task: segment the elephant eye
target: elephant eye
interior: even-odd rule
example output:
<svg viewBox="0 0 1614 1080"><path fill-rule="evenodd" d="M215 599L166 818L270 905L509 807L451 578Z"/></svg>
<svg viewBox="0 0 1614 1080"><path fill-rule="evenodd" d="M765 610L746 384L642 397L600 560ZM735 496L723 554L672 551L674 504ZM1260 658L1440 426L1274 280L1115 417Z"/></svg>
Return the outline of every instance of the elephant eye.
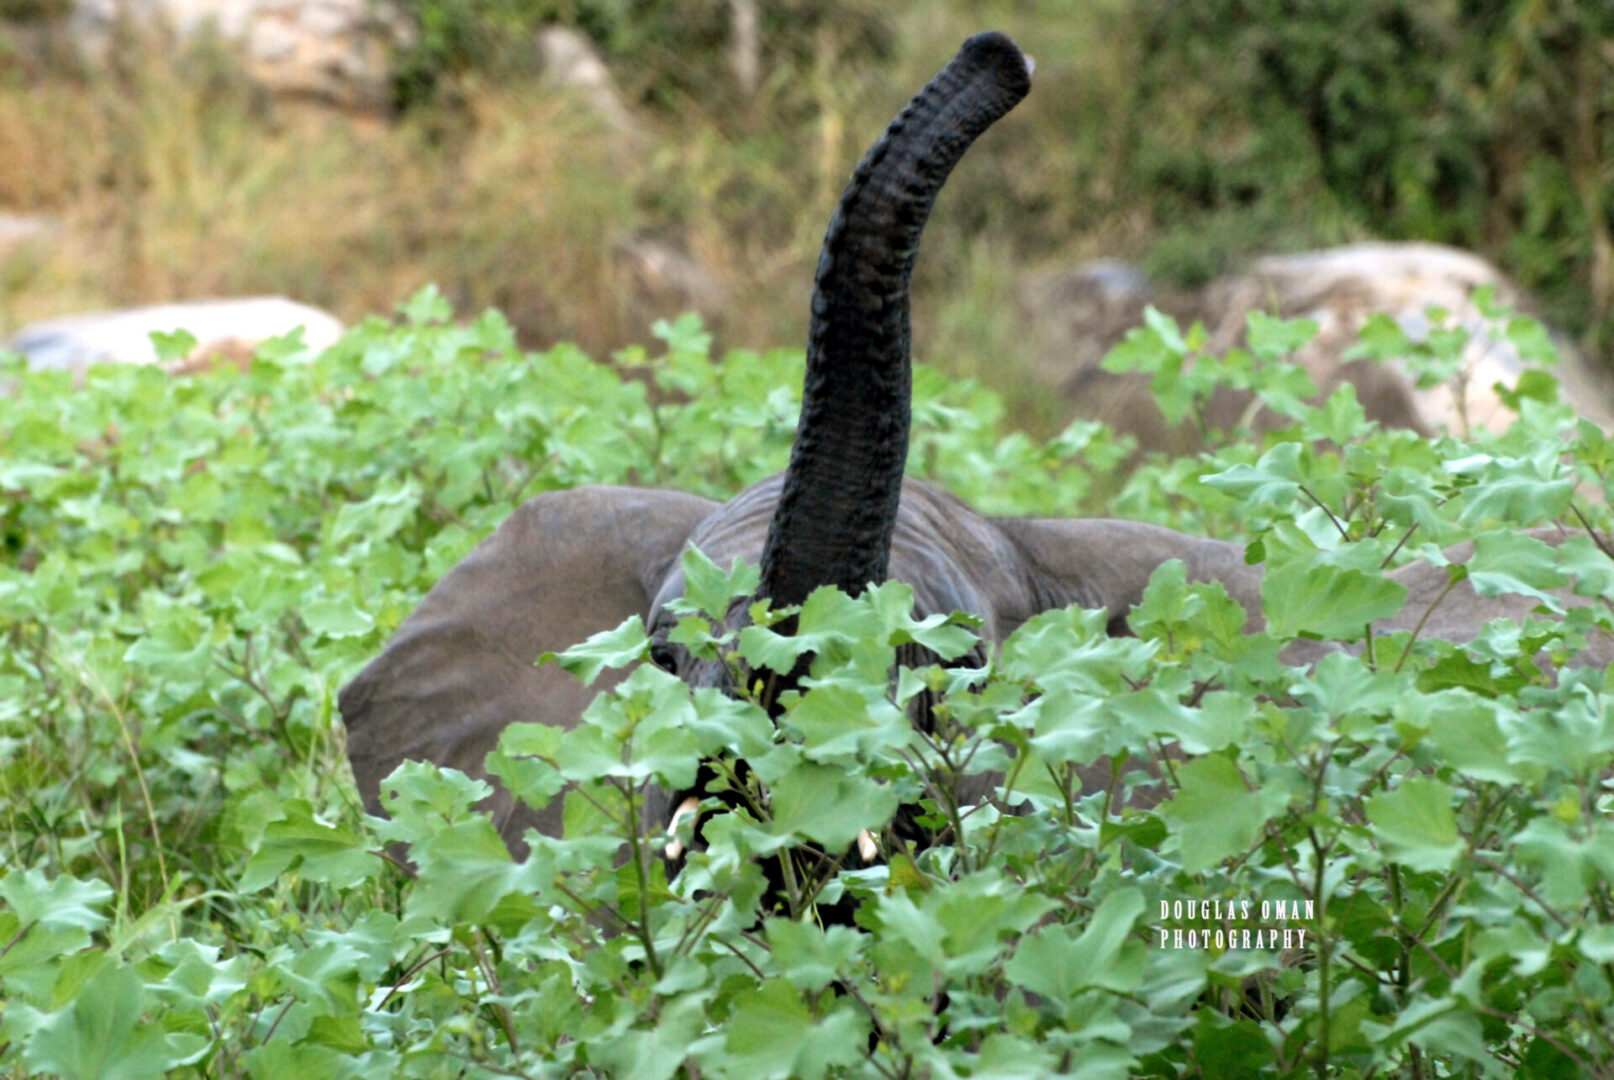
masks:
<svg viewBox="0 0 1614 1080"><path fill-rule="evenodd" d="M676 654L672 647L666 642L661 640L653 640L650 647L650 660L659 668L670 673L676 673Z"/></svg>

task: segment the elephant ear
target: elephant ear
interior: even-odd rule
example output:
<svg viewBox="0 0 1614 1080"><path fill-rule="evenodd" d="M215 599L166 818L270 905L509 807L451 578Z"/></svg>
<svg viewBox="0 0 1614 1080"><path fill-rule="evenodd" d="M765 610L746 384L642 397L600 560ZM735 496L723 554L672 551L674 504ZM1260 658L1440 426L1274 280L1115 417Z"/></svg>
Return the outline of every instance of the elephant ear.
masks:
<svg viewBox="0 0 1614 1080"><path fill-rule="evenodd" d="M348 756L367 811L380 814L381 781L405 760L426 760L486 779L483 761L507 725L523 720L573 727L591 698L612 679L586 688L554 665L534 666L542 652L563 650L636 614L642 616L691 532L718 505L706 499L675 492L604 487L588 487L545 494L526 503L432 588L383 652L340 691L338 705L347 729ZM536 814L516 802L495 782L496 793L487 803L505 840L517 848L527 826L556 836L560 834L560 803Z"/></svg>
<svg viewBox="0 0 1614 1080"><path fill-rule="evenodd" d="M1174 558L1183 561L1188 581L1219 581L1247 613L1246 630L1252 632L1264 627L1260 591L1262 570L1245 564L1243 545L1194 537L1162 527L1115 519L1002 519L997 524L1018 549L1025 564L1028 587L1027 609L1009 620L1012 626L1046 609L1076 604L1108 610L1112 625L1121 626L1129 610L1140 601L1154 569Z"/></svg>

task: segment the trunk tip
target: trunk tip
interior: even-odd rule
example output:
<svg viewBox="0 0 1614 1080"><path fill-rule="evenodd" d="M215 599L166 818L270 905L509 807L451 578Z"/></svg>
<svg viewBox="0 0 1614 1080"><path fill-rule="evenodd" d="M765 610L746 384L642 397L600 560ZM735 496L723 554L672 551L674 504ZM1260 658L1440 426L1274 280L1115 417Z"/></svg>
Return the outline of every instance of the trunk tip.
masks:
<svg viewBox="0 0 1614 1080"><path fill-rule="evenodd" d="M1016 90L1022 95L1029 91L1035 61L1026 54L1005 34L995 31L988 31L973 36L966 40L961 49L961 57L995 71L1008 88Z"/></svg>

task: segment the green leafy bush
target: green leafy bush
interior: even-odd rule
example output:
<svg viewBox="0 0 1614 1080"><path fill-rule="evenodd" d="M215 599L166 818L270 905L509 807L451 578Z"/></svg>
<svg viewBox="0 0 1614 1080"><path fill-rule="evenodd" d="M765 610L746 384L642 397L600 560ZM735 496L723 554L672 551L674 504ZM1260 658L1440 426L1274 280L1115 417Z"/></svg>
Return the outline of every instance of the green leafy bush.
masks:
<svg viewBox="0 0 1614 1080"><path fill-rule="evenodd" d="M892 668L898 645L917 641L947 659L974 643L968 617L913 618L906 585L809 598L794 638L775 634L770 613L735 635L714 618L755 576L685 555L692 590L679 637L695 651L784 666L810 647L813 675L775 729L754 702L693 690L647 664L595 702L574 732L517 724L503 737L494 771L530 803L565 797L566 832L515 863L476 804L483 785L425 765L405 765L387 785L388 822L362 817L343 759L333 693L382 643L430 584L525 497L585 481L659 485L723 497L783 466L797 406L800 352L709 354L710 339L693 319L659 326L660 347L623 350L607 368L566 347L523 355L495 312L461 328L431 289L315 357L292 339L264 345L252 370L176 379L150 369L96 368L83 387L10 361L0 411L0 792L0 1057L9 1076L312 1075L912 1076L1513 1074L1594 1077L1614 1067L1613 835L1604 775L1614 758L1614 703L1606 670L1563 668L1607 607L1488 627L1468 646L1373 627L1403 602L1381 569L1477 535L1467 574L1480 590L1614 592L1614 566L1585 530L1555 549L1519 534L1520 527L1583 516L1607 536L1611 443L1560 405L1550 373L1531 377L1508 433L1429 441L1368 425L1347 389L1313 408L1282 358L1314 328L1269 322L1253 328L1248 352L1201 356L1202 334L1151 316L1115 361L1154 373L1161 397L1193 415L1220 379L1249 387L1296 422L1253 443L1236 431L1198 461L1153 460L1121 478L1129 450L1096 425L1076 425L1045 445L1000 430L996 397L919 370L911 467L993 512L1123 514L1244 540L1268 568L1268 631L1248 636L1226 591L1163 565L1131 619L1136 638L1109 638L1103 612L1049 611L1019 629L985 668ZM743 810L715 816L672 881L637 816L649 782L688 783L705 756ZM587 677L645 654L643 627L632 621L553 660ZM902 804L917 804L942 841L921 851L894 842L883 828ZM1308 669L1285 665L1279 650L1295 638L1357 642ZM852 870L838 857L867 829L884 845L876 865ZM766 857L790 867L780 908L760 911ZM902 707L921 693L937 700L938 731L914 732ZM995 798L976 806L959 795L985 772L1004 775ZM1119 764L1113 785L1083 786L1088 767L1105 754ZM1188 902L1222 905L1210 919L1176 914ZM856 925L820 917L846 899Z"/></svg>

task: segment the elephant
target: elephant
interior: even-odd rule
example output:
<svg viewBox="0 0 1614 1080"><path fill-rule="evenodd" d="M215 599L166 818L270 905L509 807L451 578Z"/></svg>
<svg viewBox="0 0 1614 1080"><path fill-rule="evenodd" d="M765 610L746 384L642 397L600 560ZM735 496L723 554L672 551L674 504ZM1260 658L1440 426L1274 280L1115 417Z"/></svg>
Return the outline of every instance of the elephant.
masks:
<svg viewBox="0 0 1614 1080"><path fill-rule="evenodd" d="M813 589L830 584L853 594L889 578L910 584L918 614L969 612L979 617L982 648L988 651L1038 612L1074 604L1106 610L1113 633L1125 633L1127 615L1162 562L1181 559L1189 581L1220 581L1248 613L1247 629L1261 627L1261 567L1246 565L1243 545L1123 520L988 518L939 488L904 476L910 419L909 285L923 227L943 182L977 136L1030 92L1032 64L1006 36L990 32L970 38L946 68L903 109L857 167L829 224L814 280L802 411L787 469L722 503L674 491L592 486L543 494L526 503L433 587L387 645L338 695L353 772L367 809L379 814L382 780L405 759L424 759L494 783L488 806L505 841L520 853L526 829L560 836L560 801L536 812L512 799L483 768L483 760L512 721L538 721L569 728L612 676L589 688L536 659L638 615L647 621L654 661L695 685L728 687L729 673L668 641L669 603L684 593L680 554L691 543L721 566L738 558L760 564L759 594L778 606L800 604ZM1460 637L1494 616L1528 613L1533 602L1524 597L1482 598L1463 585L1450 593L1422 629ZM1419 562L1395 573L1412 597L1391 627L1410 628L1447 587L1446 570ZM683 793L664 793L654 805L664 826Z"/></svg>

